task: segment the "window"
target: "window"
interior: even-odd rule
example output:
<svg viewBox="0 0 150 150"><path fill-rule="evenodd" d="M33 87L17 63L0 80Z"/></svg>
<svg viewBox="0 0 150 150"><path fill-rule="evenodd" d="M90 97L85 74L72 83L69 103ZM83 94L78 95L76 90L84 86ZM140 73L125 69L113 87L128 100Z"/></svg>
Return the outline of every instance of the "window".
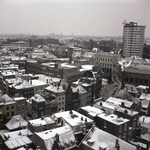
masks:
<svg viewBox="0 0 150 150"><path fill-rule="evenodd" d="M124 126L124 129L126 132L127 128L127 122Z"/></svg>
<svg viewBox="0 0 150 150"><path fill-rule="evenodd" d="M14 116L14 112L15 111L11 112L11 116Z"/></svg>
<svg viewBox="0 0 150 150"><path fill-rule="evenodd" d="M104 128L107 128L107 123L104 119Z"/></svg>
<svg viewBox="0 0 150 150"><path fill-rule="evenodd" d="M7 112L7 117L9 117L9 112Z"/></svg>
<svg viewBox="0 0 150 150"><path fill-rule="evenodd" d="M64 105L64 102L62 102L62 105Z"/></svg>
<svg viewBox="0 0 150 150"><path fill-rule="evenodd" d="M60 102L59 105L60 107Z"/></svg>
<svg viewBox="0 0 150 150"><path fill-rule="evenodd" d="M14 106L11 106L12 111L14 108Z"/></svg>
<svg viewBox="0 0 150 150"><path fill-rule="evenodd" d="M0 114L0 121L2 118L2 114Z"/></svg>
<svg viewBox="0 0 150 150"><path fill-rule="evenodd" d="M122 126L123 125L119 126L119 133L123 132L122 131Z"/></svg>
<svg viewBox="0 0 150 150"><path fill-rule="evenodd" d="M61 98L58 99L61 100Z"/></svg>
<svg viewBox="0 0 150 150"><path fill-rule="evenodd" d="M24 101L22 101L22 105L24 105Z"/></svg>
<svg viewBox="0 0 150 150"><path fill-rule="evenodd" d="M5 108L8 110L9 110L9 107Z"/></svg>
<svg viewBox="0 0 150 150"><path fill-rule="evenodd" d="M62 97L62 100L64 100L64 97Z"/></svg>
<svg viewBox="0 0 150 150"><path fill-rule="evenodd" d="M18 107L18 113L20 111L20 107Z"/></svg>
<svg viewBox="0 0 150 150"><path fill-rule="evenodd" d="M24 111L24 106L22 106L22 111Z"/></svg>

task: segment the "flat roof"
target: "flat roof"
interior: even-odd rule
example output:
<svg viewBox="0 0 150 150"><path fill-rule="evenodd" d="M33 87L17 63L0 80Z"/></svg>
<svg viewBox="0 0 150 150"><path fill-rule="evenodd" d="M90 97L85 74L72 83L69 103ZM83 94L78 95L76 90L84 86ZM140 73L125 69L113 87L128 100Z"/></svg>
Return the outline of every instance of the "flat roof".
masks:
<svg viewBox="0 0 150 150"><path fill-rule="evenodd" d="M70 114L70 111L66 111L58 113L55 113L55 116L58 118L63 118L69 125L73 127L74 126L79 126L85 124L85 119L87 119L87 123L93 123L93 120L77 112L73 110L72 109L72 114ZM82 117L83 119L84 120L81 119Z"/></svg>

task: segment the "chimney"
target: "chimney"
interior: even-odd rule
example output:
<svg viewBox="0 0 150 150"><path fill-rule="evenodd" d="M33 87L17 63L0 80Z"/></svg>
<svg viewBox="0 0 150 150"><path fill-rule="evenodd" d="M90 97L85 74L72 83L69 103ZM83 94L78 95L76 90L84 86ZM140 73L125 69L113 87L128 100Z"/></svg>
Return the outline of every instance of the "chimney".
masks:
<svg viewBox="0 0 150 150"><path fill-rule="evenodd" d="M115 146L116 150L120 150L120 146L118 140L119 139L116 139L116 143Z"/></svg>
<svg viewBox="0 0 150 150"><path fill-rule="evenodd" d="M125 107L124 104L124 102L121 102L121 107Z"/></svg>
<svg viewBox="0 0 150 150"><path fill-rule="evenodd" d="M143 117L143 123L145 121L145 117Z"/></svg>

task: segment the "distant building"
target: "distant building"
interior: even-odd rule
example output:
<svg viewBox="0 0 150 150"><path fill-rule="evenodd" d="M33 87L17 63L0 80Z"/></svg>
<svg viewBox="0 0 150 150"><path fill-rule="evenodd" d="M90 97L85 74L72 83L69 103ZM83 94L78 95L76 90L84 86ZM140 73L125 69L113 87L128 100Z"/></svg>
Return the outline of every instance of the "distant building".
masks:
<svg viewBox="0 0 150 150"><path fill-rule="evenodd" d="M105 77L109 77L111 75L109 74L116 75L118 74L118 62L121 58L121 55L120 54L108 53L98 52L100 53L96 53L95 58L95 66L99 66L100 67L102 72L103 72L103 76Z"/></svg>
<svg viewBox="0 0 150 150"><path fill-rule="evenodd" d="M136 86L141 85L150 86L150 60L139 58L141 57L135 56L130 56L132 57L127 57L123 59L122 59L118 62L119 64L119 78L121 82L122 80L122 87L124 87L126 83L127 84L132 84Z"/></svg>
<svg viewBox="0 0 150 150"><path fill-rule="evenodd" d="M14 100L16 103L16 114L18 115L20 115L24 118L26 118L26 101L27 99L23 97L15 97Z"/></svg>
<svg viewBox="0 0 150 150"><path fill-rule="evenodd" d="M123 57L130 57L135 55L138 56L143 57L143 46L144 38L145 28L146 28L145 26L141 26L134 22L129 22L131 23L124 23L123 40Z"/></svg>

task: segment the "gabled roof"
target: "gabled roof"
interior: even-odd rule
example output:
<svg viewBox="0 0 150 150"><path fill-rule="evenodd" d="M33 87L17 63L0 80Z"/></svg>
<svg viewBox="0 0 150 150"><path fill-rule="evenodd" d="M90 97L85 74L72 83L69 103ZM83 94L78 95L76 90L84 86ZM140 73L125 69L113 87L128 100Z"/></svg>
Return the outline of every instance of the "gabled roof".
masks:
<svg viewBox="0 0 150 150"><path fill-rule="evenodd" d="M21 127L26 127L28 124L22 117L21 115L15 115L17 116L13 116L11 120L5 125L9 130L14 130Z"/></svg>

